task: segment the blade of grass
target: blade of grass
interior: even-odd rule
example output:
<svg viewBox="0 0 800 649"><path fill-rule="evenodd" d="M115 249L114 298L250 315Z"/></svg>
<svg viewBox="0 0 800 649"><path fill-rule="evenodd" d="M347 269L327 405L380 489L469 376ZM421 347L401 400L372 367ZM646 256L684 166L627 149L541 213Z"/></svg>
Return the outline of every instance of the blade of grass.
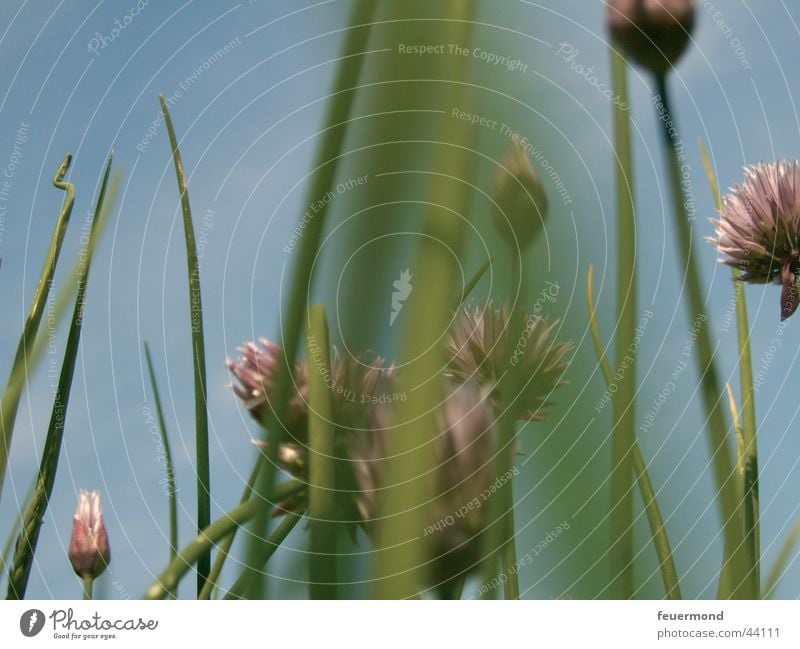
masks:
<svg viewBox="0 0 800 649"><path fill-rule="evenodd" d="M24 597L41 527L55 480L62 443L66 417L84 317L86 288L92 259L86 253L83 272L79 282L73 315L65 349L64 359L57 387L50 421L44 445L34 494L26 512L22 529L16 544L13 564L9 574L8 599L20 599ZM105 201L112 159L109 155L94 213L89 237L90 241L97 236L96 224L100 213L113 203L119 184L120 177L116 173L109 194L109 201ZM84 254L88 249L88 244L84 249Z"/></svg>
<svg viewBox="0 0 800 649"><path fill-rule="evenodd" d="M759 597L760 581L760 513L758 487L758 466L757 433L751 350L750 345L749 322L744 284L739 279L739 270L731 268L737 316L737 339L739 359L743 421L742 431L745 454L746 490L740 493L745 499L744 542L750 546L749 552L753 562L748 574L749 596L755 599ZM723 207L722 199L707 149L701 139L699 144L705 170L718 213L722 211Z"/></svg>
<svg viewBox="0 0 800 649"><path fill-rule="evenodd" d="M22 389L29 374L29 355L37 334L61 249L64 237L74 205L74 186L63 180L71 163L72 155L67 153L53 179L54 186L66 192L66 196L52 236L48 252L23 329L12 366L6 388L0 401L0 497L1 499L14 427Z"/></svg>
<svg viewBox="0 0 800 649"><path fill-rule="evenodd" d="M679 581L665 524L658 504L655 490L647 470L647 466L637 441L634 436L633 460L634 470L647 517L653 543L657 556L667 599L677 600L681 599ZM587 303L591 336L597 357L606 386L610 390L614 382L613 374L605 353L605 348L602 342L597 321L593 290L593 266L590 266L587 276Z"/></svg>
<svg viewBox="0 0 800 649"><path fill-rule="evenodd" d="M776 559L768 575L765 586L763 590L763 598L770 598L787 568L797 545L800 540L800 521L798 521L791 530L780 550Z"/></svg>
<svg viewBox="0 0 800 649"><path fill-rule="evenodd" d="M193 566L209 554L216 543L230 534L232 530L251 521L263 506L259 501L254 499L238 505L209 525L178 553L146 592L143 598L149 600L163 599L168 593L176 591L180 581ZM289 498L304 490L306 486L302 481L292 479L277 486L274 490L275 497L280 500Z"/></svg>
<svg viewBox="0 0 800 649"><path fill-rule="evenodd" d="M147 367L151 386L162 445L164 449L166 480L169 509L169 541L170 545L169 554L170 560L174 559L178 550L177 502L176 482L172 457L163 411L162 404L151 357L149 346L145 340L143 344ZM172 593L173 598L176 593Z"/></svg>
<svg viewBox="0 0 800 649"><path fill-rule="evenodd" d="M187 258L190 308L190 324L193 354L193 365L195 400L196 465L197 487L197 527L198 533L210 524L210 469L206 388L206 368L204 334L199 265L187 185L183 169L182 161L174 128L163 93L158 95L167 129L173 157L181 203ZM197 566L197 594L201 592L210 571L210 555L201 558Z"/></svg>
<svg viewBox="0 0 800 649"><path fill-rule="evenodd" d="M687 289L690 326L697 328L696 347L696 362L704 408L707 415L707 426L709 447L717 490L716 495L720 511L724 542L724 557L728 557L742 542L742 534L735 523L736 491L734 471L728 439L728 430L722 408L723 391L718 376L713 348L707 324L707 317L700 276L692 243L692 228L682 184L681 171L682 145L671 109L665 75L655 76L655 82L661 106L656 102L658 119L661 125L663 146L672 197L675 230L678 240L679 257L684 273L684 284ZM731 580L727 570L722 569L719 597L723 599L730 595ZM699 321L703 326L695 327Z"/></svg>
<svg viewBox="0 0 800 649"><path fill-rule="evenodd" d="M325 225L328 204L326 203L308 224L298 246L284 319L284 362L279 364L276 372L274 397L265 422L267 447L265 460L258 459L261 469L254 491L262 507L252 526L252 534L245 561L247 574L243 581L248 584L247 596L257 600L264 595L264 585L257 570L264 562L265 547L263 541L271 505L275 500L272 489L276 473L277 451L285 432L282 424L293 383L292 371L300 340L311 277L311 272ZM313 167L316 171L310 187L310 202L323 195L333 186L347 131L347 124L351 111L371 28L372 17L377 4L371 0L357 0L352 11L342 56L337 69L333 92L327 108L323 138L317 151Z"/></svg>
<svg viewBox="0 0 800 649"><path fill-rule="evenodd" d="M436 379L441 367L440 335L446 330L455 275L451 256L442 252L449 248L458 259L463 242L464 228L460 215L468 212L467 180L473 167L468 150L475 132L464 122L442 116L437 139L442 143L434 149L431 170L461 180L462 184L434 174L430 183L421 229L424 234L419 244L414 271L415 276L436 279L422 282L415 287L414 298L406 303L410 323L401 344L400 364L407 363L397 382L398 393L408 395L408 399L396 403L391 414L393 426L386 438L386 475L375 540L376 556L374 595L381 599L415 598L426 579L427 545L421 534L428 520L427 504L431 496L433 463L430 442L439 425L437 413L442 400L441 383ZM475 3L471 0L448 5L448 20L442 23L440 40L465 46L470 40ZM455 57L448 69L442 69L448 80L442 87L444 105L458 106L463 104L469 60L464 57Z"/></svg>
<svg viewBox="0 0 800 649"><path fill-rule="evenodd" d="M337 599L337 503L335 445L331 391L326 381L330 376L329 337L324 305L312 305L308 311L306 347L308 363L307 377L309 393L308 435L309 497L309 593L311 599Z"/></svg>
<svg viewBox="0 0 800 649"><path fill-rule="evenodd" d="M636 299L636 227L633 190L634 185L630 117L628 107L628 91L625 58L616 42L610 50L613 89L621 102L612 109L615 138L617 219L617 333L615 344L617 368L623 365L634 338L637 324ZM611 579L610 588L615 597L630 599L634 591L633 558L633 500L632 496L635 398L635 354L628 361L626 374L618 383L618 390L612 395L613 408L611 490Z"/></svg>
<svg viewBox="0 0 800 649"><path fill-rule="evenodd" d="M260 569L262 569L301 519L303 518L305 511L299 512L288 512L285 516L283 520L266 541L266 546L264 554L265 562ZM243 599L246 586L246 575L242 574L233 585L227 594L225 595L224 599Z"/></svg>

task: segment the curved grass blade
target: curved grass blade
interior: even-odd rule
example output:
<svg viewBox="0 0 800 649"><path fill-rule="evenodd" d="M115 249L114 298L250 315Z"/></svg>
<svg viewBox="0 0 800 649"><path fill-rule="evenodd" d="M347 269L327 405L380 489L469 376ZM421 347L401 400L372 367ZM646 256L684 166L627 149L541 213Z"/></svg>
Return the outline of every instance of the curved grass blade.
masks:
<svg viewBox="0 0 800 649"><path fill-rule="evenodd" d="M169 555L171 561L177 555L178 547L177 506L177 498L176 483L173 462L162 406L148 343L144 342L143 344L148 372L151 385L158 424L165 456L165 467L168 493L169 509L169 534L170 550ZM173 598L176 593L172 593Z"/></svg>
<svg viewBox="0 0 800 649"><path fill-rule="evenodd" d="M80 280L82 264L80 257L75 260L68 277L58 291L52 303L48 308L48 323L52 319L57 327L73 302L76 289ZM49 342L49 331L39 331L28 359L28 373L32 374L40 362ZM86 250L86 255L92 256L96 246L101 239L109 222L111 211L107 210L98 215L97 230L97 237L90 242Z"/></svg>
<svg viewBox="0 0 800 649"><path fill-rule="evenodd" d="M454 302L453 310L457 310L464 302L475 288L491 265L492 263L492 259L490 256L472 277L464 287L460 295Z"/></svg>
<svg viewBox="0 0 800 649"><path fill-rule="evenodd" d="M187 185L177 140L172 122L164 96L160 93L159 98L171 146L181 203L187 256L190 309L190 326L192 339L195 399L197 502L197 527L198 533L210 524L210 470L206 392L206 367L199 265ZM197 567L197 593L201 593L210 569L210 555L202 558Z"/></svg>
<svg viewBox="0 0 800 649"><path fill-rule="evenodd" d="M270 502L276 502L272 490L276 472L276 454L284 434L283 420L293 381L291 374L300 340L311 277L311 271L325 225L327 212L327 202L308 224L300 242L292 272L289 296L284 319L284 362L279 365L276 373L274 398L265 423L267 434L266 458L257 460L262 469L254 490L262 504L261 510L254 521L251 539L245 559L249 598L258 599L264 595L264 585L257 570L264 562L265 547L263 541L267 525ZM357 0L352 10L343 53L337 71L324 122L323 135L313 166L316 171L310 189L310 197L322 196L333 185L352 107L371 28L372 17L378 3L371 0Z"/></svg>
<svg viewBox="0 0 800 649"><path fill-rule="evenodd" d="M770 598L778 585L788 566L791 559L800 540L800 521L798 521L791 530L780 550L771 570L769 572L763 592L763 598Z"/></svg>
<svg viewBox="0 0 800 649"><path fill-rule="evenodd" d="M209 555L215 543L229 535L232 530L245 524L253 518L263 506L258 500L253 499L240 504L215 521L202 531L186 546L178 553L144 595L144 599L153 600L162 599L170 592L175 592L181 579L196 563ZM293 479L279 485L273 490L276 498L287 499L303 491L306 485L298 480Z"/></svg>
<svg viewBox="0 0 800 649"><path fill-rule="evenodd" d="M43 449L34 495L26 512L21 533L17 540L12 568L9 573L8 599L23 599L25 593L43 519L54 485L63 438L65 422L76 362L85 310L85 293L92 259L87 254L83 274L79 282L72 320L65 349L64 359L55 396L51 417ZM109 202L105 201L112 160L109 156L92 221L90 240L96 237L97 215L111 204L119 185L119 176L115 175L111 188Z"/></svg>
<svg viewBox="0 0 800 649"><path fill-rule="evenodd" d="M74 189L73 184L63 181L73 157L67 152L53 179L54 186L66 192L66 197L52 236L49 249L16 352L6 388L0 402L0 498L2 493L15 421L22 389L29 373L29 357L39 327L61 249L64 237L74 204Z"/></svg>
<svg viewBox="0 0 800 649"><path fill-rule="evenodd" d="M651 481L643 455L637 441L634 436L633 459L634 470L647 517L654 547L656 551L667 598L675 600L681 599L679 581L666 528L657 500L655 490ZM612 373L601 338L597 321L593 290L593 267L590 265L587 277L587 302L591 335L596 354L606 386L609 390L614 382Z"/></svg>

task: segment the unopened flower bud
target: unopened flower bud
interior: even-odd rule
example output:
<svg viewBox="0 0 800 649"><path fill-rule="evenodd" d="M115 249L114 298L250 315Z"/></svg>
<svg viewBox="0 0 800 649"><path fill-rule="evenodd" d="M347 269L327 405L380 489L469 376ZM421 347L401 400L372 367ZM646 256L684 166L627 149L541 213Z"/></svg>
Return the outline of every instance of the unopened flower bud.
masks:
<svg viewBox="0 0 800 649"><path fill-rule="evenodd" d="M655 73L662 74L668 70L675 64L686 49L694 23L696 8L694 0L609 0L607 14L608 24L612 37L625 51L629 57Z"/></svg>
<svg viewBox="0 0 800 649"><path fill-rule="evenodd" d="M521 250L527 247L541 230L548 207L548 200L543 186L533 167L529 156L524 146L515 139L510 151L503 159L495 175L494 182L493 199L495 203L493 214L493 222L500 234L515 250L518 245Z"/></svg>
<svg viewBox="0 0 800 649"><path fill-rule="evenodd" d="M83 578L95 578L102 574L110 561L110 551L107 533L104 525L99 493L95 490L90 493L81 489L78 503L73 521L73 528L68 553L69 559L77 575Z"/></svg>

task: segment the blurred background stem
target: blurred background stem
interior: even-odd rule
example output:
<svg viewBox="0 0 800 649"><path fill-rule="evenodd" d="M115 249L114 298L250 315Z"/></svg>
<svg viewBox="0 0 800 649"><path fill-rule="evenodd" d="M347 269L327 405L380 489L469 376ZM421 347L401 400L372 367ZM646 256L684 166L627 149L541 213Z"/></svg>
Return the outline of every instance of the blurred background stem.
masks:
<svg viewBox="0 0 800 649"><path fill-rule="evenodd" d="M324 305L313 305L308 310L307 333L307 375L309 394L308 451L309 499L309 594L312 599L337 599L337 528L336 522L337 504L334 426L332 420L331 386L325 381L331 376L328 329Z"/></svg>
<svg viewBox="0 0 800 649"><path fill-rule="evenodd" d="M615 140L617 219L617 316L615 343L616 365L619 369L626 362L626 368L613 396L612 460L611 469L611 574L610 591L613 598L631 599L634 591L633 558L633 510L632 483L633 479L632 452L634 442L635 353L628 358L630 346L634 338L637 321L636 302L636 228L633 189L634 185L626 70L626 62L618 46L614 44L610 50L613 89L620 102L612 107Z"/></svg>
<svg viewBox="0 0 800 649"><path fill-rule="evenodd" d="M441 406L443 393L438 378L442 368L441 336L448 326L453 288L456 276L452 256L458 257L464 241L465 218L470 198L468 181L472 172L470 146L474 133L470 124L443 114L439 119L439 133L429 169L429 185L419 243L412 271L416 277L436 279L419 282L413 297L407 304L409 325L403 337L399 364L408 363L398 375L398 392L408 394L407 400L398 402L393 412L395 425L387 436L387 464L381 516L377 531L374 595L382 599L415 598L427 575L423 573L428 559L422 532L428 523L428 503L432 489L433 460L430 442L440 427L437 412ZM439 38L441 42L467 46L471 37L474 0L452 3L446 20L442 21ZM456 55L448 65L443 106L461 106L464 97L469 59Z"/></svg>
<svg viewBox="0 0 800 649"><path fill-rule="evenodd" d="M249 583L246 595L257 600L265 595L263 580L257 571L264 562L264 546L269 510L274 499L273 488L277 463L277 450L283 439L283 421L290 392L293 387L292 371L299 344L311 281L311 274L326 220L327 201L314 218L310 220L298 245L288 292L289 298L283 322L284 362L279 365L275 381L273 407L269 409L266 422L267 438L266 460L262 463L263 469L256 481L254 493L262 505L253 523L251 540L247 551L244 580ZM338 64L331 97L327 105L322 138L312 166L315 170L309 192L309 203L319 200L333 186L348 129L347 123L350 116L369 39L372 17L377 3L370 0L357 0L350 16L342 56Z"/></svg>

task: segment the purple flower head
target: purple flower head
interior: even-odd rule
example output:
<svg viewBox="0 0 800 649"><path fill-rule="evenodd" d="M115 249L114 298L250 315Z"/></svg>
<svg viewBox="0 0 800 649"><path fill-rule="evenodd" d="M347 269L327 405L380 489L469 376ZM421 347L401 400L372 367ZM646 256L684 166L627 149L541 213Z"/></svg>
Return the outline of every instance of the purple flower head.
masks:
<svg viewBox="0 0 800 649"><path fill-rule="evenodd" d="M792 315L798 307L797 280L800 269L800 162L779 161L770 164L762 163L745 168L745 178L743 183L734 187L724 199L723 208L718 219L712 220L717 236L707 239L717 247L722 262L739 270L741 281L753 283L776 283L782 285L780 308L782 321Z"/></svg>

